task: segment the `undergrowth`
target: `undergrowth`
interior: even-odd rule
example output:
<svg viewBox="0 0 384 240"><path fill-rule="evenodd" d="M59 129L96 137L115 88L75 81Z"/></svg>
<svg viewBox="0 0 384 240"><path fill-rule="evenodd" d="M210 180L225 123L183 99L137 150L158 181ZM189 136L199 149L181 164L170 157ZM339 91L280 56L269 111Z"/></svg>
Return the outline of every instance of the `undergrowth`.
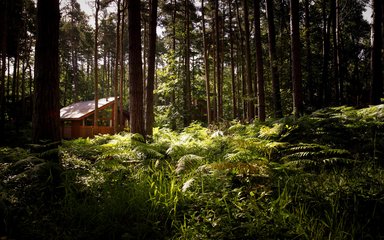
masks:
<svg viewBox="0 0 384 240"><path fill-rule="evenodd" d="M163 128L155 129L153 138L147 144L141 136L127 133L98 136L92 139L80 139L64 142L59 148L57 158L47 153L35 153L25 149L4 147L0 149L0 191L0 236L15 239L378 239L384 237L384 231L381 225L384 220L384 175L383 162L384 138L383 123L384 114L383 105L359 110L346 107L324 109L299 119L289 118L246 125L235 122L225 129L207 129L196 123L179 132Z"/></svg>

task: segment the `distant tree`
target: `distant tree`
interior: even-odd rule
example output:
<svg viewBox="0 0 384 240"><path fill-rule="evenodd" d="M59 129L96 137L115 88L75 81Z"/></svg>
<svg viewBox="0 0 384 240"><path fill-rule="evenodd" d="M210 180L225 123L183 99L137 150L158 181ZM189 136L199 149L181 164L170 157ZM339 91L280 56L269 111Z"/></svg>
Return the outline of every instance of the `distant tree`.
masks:
<svg viewBox="0 0 384 240"><path fill-rule="evenodd" d="M256 83L257 89L258 111L258 118L261 122L265 121L266 116L265 109L265 103L264 80L263 62L262 49L261 39L260 18L260 0L254 0L254 7L255 21L254 19L255 27L255 31L256 53L256 68L257 74Z"/></svg>
<svg viewBox="0 0 384 240"><path fill-rule="evenodd" d="M99 12L101 3L100 0L95 0L95 26L94 47L94 98L95 102L94 119L94 131L97 131L98 123L98 99L99 101L98 87L99 83L97 82L99 81L98 76L98 45L99 25Z"/></svg>
<svg viewBox="0 0 384 240"><path fill-rule="evenodd" d="M119 92L118 84L119 74L119 65L120 61L119 57L122 51L120 42L121 40L120 36L121 16L121 8L120 10L121 1L117 0L117 10L116 31L116 57L115 61L114 82L114 88L113 86L114 92L115 101L114 108L114 124L113 122L114 132L116 133L120 130L119 125L120 123L118 115L119 106L118 102L119 102L118 98ZM122 114L121 107L120 109L121 116ZM120 96L121 99L124 96ZM124 66L120 66L121 68Z"/></svg>
<svg viewBox="0 0 384 240"><path fill-rule="evenodd" d="M221 121L223 117L223 96L222 91L223 87L222 74L222 67L221 50L222 52L220 37L221 39L220 32L220 22L221 20L219 14L219 0L215 0L215 11L214 15L215 17L215 28L214 26L215 32L215 70L216 70L215 74L215 78L217 85L217 112L215 117L217 121Z"/></svg>
<svg viewBox="0 0 384 240"><path fill-rule="evenodd" d="M185 28L184 28L186 36L185 35L184 51L184 55L185 78L183 84L183 89L184 111L184 126L188 126L190 124L192 113L191 115L192 107L191 87L190 56L190 27L191 23L190 18L190 10L189 6L190 2L189 0L184 0L184 14L185 19L184 20Z"/></svg>
<svg viewBox="0 0 384 240"><path fill-rule="evenodd" d="M145 136L144 116L143 95L143 80L141 52L141 37L140 0L128 0L128 32L129 40L128 38L129 56L129 96L130 118L130 129L131 133L138 133Z"/></svg>
<svg viewBox="0 0 384 240"><path fill-rule="evenodd" d="M244 57L246 50L244 44L244 32L242 26L243 25L242 18L240 11L240 8L238 0L235 0L236 7L236 11L238 30L239 35L238 40L238 54L239 66L241 74L241 77L239 77L239 85L241 85L242 103L242 107L243 109L242 114L242 118L244 121L247 117L247 110L248 106L247 97L247 83L245 66L244 61L245 63Z"/></svg>
<svg viewBox="0 0 384 240"><path fill-rule="evenodd" d="M74 95L73 97L75 101L77 101L79 97L79 79L78 58L78 52L79 46L78 48L79 36L79 32L76 28L79 23L78 19L81 12L80 11L80 7L79 3L75 0L71 0L70 3L71 10L70 13L70 19L71 27L74 28L71 32L71 44L70 49L72 57L71 58L73 74Z"/></svg>
<svg viewBox="0 0 384 240"><path fill-rule="evenodd" d="M296 117L300 116L303 112L302 88L302 79L301 66L300 47L301 43L300 42L299 19L299 0L290 0L290 12L291 34L291 50L292 66L293 96L293 112Z"/></svg>
<svg viewBox="0 0 384 240"><path fill-rule="evenodd" d="M151 0L150 5L149 40L148 63L148 70L147 85L146 98L147 96L146 103L147 104L146 111L146 135L152 136L153 132L154 116L154 95L153 93L154 89L155 71L156 49L156 40L157 36L156 32L157 24L157 16L158 0Z"/></svg>
<svg viewBox="0 0 384 240"><path fill-rule="evenodd" d="M255 110L253 98L254 94L252 80L252 70L251 72L252 67L250 43L250 36L249 15L249 11L248 4L247 0L243 0L243 6L245 33L245 54L246 72L247 94L247 120L250 122L254 119L255 115Z"/></svg>
<svg viewBox="0 0 384 240"><path fill-rule="evenodd" d="M233 23L232 18L233 18L232 1L230 0L228 2L229 7L228 12L229 10L229 25L230 45L230 55L231 75L231 80L232 100L232 110L233 118L236 119L238 114L238 110L237 101L238 103L237 94L238 96L237 91L235 69L235 54L234 43L235 39L233 27Z"/></svg>
<svg viewBox="0 0 384 240"><path fill-rule="evenodd" d="M61 139L60 132L60 122L59 87L59 50L58 46L59 38L59 27L60 17L59 0L37 0L37 37L35 51L35 75L33 120L32 124L33 130L33 142L37 142L44 140L57 141Z"/></svg>
<svg viewBox="0 0 384 240"><path fill-rule="evenodd" d="M329 69L330 47L330 29L331 23L330 18L327 13L327 0L323 0L322 3L322 17L323 25L322 34L323 58L322 63L323 61L322 68L322 83L320 97L319 107L326 106L330 105L331 97L331 86L329 78Z"/></svg>
<svg viewBox="0 0 384 240"><path fill-rule="evenodd" d="M382 56L382 46L383 42L382 31L382 0L372 0L373 15L372 34L372 40L371 63L372 78L371 83L371 89L370 104L381 104L381 98L383 95L383 89Z"/></svg>
<svg viewBox="0 0 384 240"><path fill-rule="evenodd" d="M276 50L276 35L275 26L274 7L273 0L266 0L266 9L268 24L268 30L269 54L270 68L272 83L272 89L273 109L274 117L279 118L283 116L282 113L281 97L280 90L280 80L278 66L278 62Z"/></svg>
<svg viewBox="0 0 384 240"><path fill-rule="evenodd" d="M205 78L206 99L207 113L207 123L211 125L212 120L211 111L210 89L210 79L209 58L208 39L207 41L205 22L205 16L204 1L206 0L201 0L202 23L203 38L204 52Z"/></svg>
<svg viewBox="0 0 384 240"><path fill-rule="evenodd" d="M5 102L6 104L5 97L5 86L6 65L6 60L7 38L7 5L8 1L1 1L0 4L0 50L1 56L0 89L0 133L3 137L4 135L5 113L6 109ZM4 139L0 140L1 141Z"/></svg>
<svg viewBox="0 0 384 240"><path fill-rule="evenodd" d="M305 0L304 5L305 11L304 9L305 17L304 23L305 25L305 46L306 54L305 68L307 75L307 91L309 98L309 102L311 105L315 105L315 101L314 99L315 95L314 82L312 75L312 60L311 45L311 41L310 20L310 2L309 0Z"/></svg>

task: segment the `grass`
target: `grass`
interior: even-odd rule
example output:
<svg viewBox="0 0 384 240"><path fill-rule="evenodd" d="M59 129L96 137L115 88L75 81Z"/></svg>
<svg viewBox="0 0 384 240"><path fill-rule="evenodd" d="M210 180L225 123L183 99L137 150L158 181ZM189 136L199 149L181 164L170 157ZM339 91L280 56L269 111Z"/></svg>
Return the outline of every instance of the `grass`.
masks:
<svg viewBox="0 0 384 240"><path fill-rule="evenodd" d="M260 124L242 125L235 122L222 131L207 129L195 123L178 133L167 129L155 129L152 141L145 144L140 136L124 133L63 142L59 149L59 163L45 153L32 153L27 150L7 147L0 148L1 179L0 211L2 218L0 226L0 236L18 239L378 239L384 236L381 224L384 220L384 170L382 162L384 146L383 107L378 106L359 110L346 107L324 109L297 120L287 118Z"/></svg>

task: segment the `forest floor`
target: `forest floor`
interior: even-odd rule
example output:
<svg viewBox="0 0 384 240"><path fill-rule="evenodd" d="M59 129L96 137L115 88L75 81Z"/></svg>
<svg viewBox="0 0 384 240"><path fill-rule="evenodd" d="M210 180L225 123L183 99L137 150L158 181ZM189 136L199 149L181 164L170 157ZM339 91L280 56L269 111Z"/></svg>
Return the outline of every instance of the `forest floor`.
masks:
<svg viewBox="0 0 384 240"><path fill-rule="evenodd" d="M274 121L244 125L234 122L224 129L205 128L198 124L192 124L178 133L164 128L155 129L153 139L146 143L141 136L126 133L98 136L92 139L79 139L65 142L58 148L45 148L30 145L30 149L13 147L0 147L0 239L379 239L384 237L384 116L384 105L361 109L346 107L329 108L320 110L296 120L290 117Z"/></svg>

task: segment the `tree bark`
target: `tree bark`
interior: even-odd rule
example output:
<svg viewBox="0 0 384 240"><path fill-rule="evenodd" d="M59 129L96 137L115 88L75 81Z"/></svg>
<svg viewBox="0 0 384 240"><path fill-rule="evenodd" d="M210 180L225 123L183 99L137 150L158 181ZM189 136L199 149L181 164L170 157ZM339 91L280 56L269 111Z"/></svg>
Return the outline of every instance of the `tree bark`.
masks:
<svg viewBox="0 0 384 240"><path fill-rule="evenodd" d="M185 4L184 8L185 12L185 27L186 35L184 48L185 72L185 79L183 83L183 97L185 110L184 115L184 126L188 126L191 122L191 114L192 108L191 103L192 105L191 94L191 86L190 65L190 19L189 4L189 0L185 0Z"/></svg>
<svg viewBox="0 0 384 240"><path fill-rule="evenodd" d="M113 83L114 89L114 95L115 101L113 115L114 113L114 121L113 126L115 134L119 131L120 127L118 115L119 109L119 101L118 97L119 93L118 85L119 73L119 61L120 61L119 57L121 53L120 44L120 35L121 17L120 19L121 13L121 8L120 10L121 1L119 0L117 2L117 13L116 34L116 53L114 77L114 85ZM122 114L121 109L120 110L120 114ZM122 96L119 97L122 98Z"/></svg>
<svg viewBox="0 0 384 240"><path fill-rule="evenodd" d="M125 21L125 17L126 7L125 1L123 1L123 8L121 14L121 25L120 44L120 57L119 55L120 61L120 73L119 94L119 107L120 111L119 118L120 129L118 130L122 130L125 126L123 113L124 111L123 101L124 97L124 80L125 72L124 55L125 57L124 50L124 46L123 37L125 33L124 23Z"/></svg>
<svg viewBox="0 0 384 240"><path fill-rule="evenodd" d="M6 60L7 38L7 5L8 1L1 1L0 10L0 43L1 51L0 49L1 55L1 66L0 87L0 135L4 136L5 124L5 113L6 109L5 104L5 77L7 65ZM1 137L0 142L4 140L5 139Z"/></svg>
<svg viewBox="0 0 384 240"><path fill-rule="evenodd" d="M99 27L98 20L98 16L100 8L100 0L95 0L95 27L94 46L94 95L95 101L94 106L95 104L94 116L94 120L93 129L94 133L97 132L98 124L98 97L99 99L98 92L98 35Z"/></svg>
<svg viewBox="0 0 384 240"><path fill-rule="evenodd" d="M307 77L307 83L308 89L307 89L309 97L309 101L310 105L314 106L316 105L315 100L315 87L314 81L312 75L312 62L311 41L310 21L310 17L309 0L305 0L305 32L306 62L305 69L306 67Z"/></svg>
<svg viewBox="0 0 384 240"><path fill-rule="evenodd" d="M254 109L254 104L253 97L254 95L252 83L252 76L251 72L252 67L250 49L250 34L249 19L248 15L249 15L248 5L247 0L243 0L244 21L245 23L245 51L246 71L247 93L247 118L248 122L252 122L255 116Z"/></svg>
<svg viewBox="0 0 384 240"><path fill-rule="evenodd" d="M337 100L339 105L344 103L344 87L343 78L344 78L342 70L341 61L341 49L342 45L341 38L340 11L340 0L335 0L335 56L334 54L335 62L335 71L337 86L337 95L338 99Z"/></svg>
<svg viewBox="0 0 384 240"><path fill-rule="evenodd" d="M141 47L141 33L140 4L140 0L128 0L128 36L129 46L128 44L129 52L129 89L130 125L130 129L131 133L138 133L145 137L144 115L143 94L143 75L142 70Z"/></svg>
<svg viewBox="0 0 384 240"><path fill-rule="evenodd" d="M329 57L330 51L330 22L332 22L327 19L327 3L326 5L327 0L323 0L322 7L323 29L322 35L323 39L323 54L322 75L322 87L321 87L319 107L329 106L331 97L331 85L329 79L329 61L330 55Z"/></svg>
<svg viewBox="0 0 384 240"><path fill-rule="evenodd" d="M290 16L291 30L291 46L292 68L293 94L293 112L294 116L299 117L303 113L302 90L302 75L301 70L300 43L299 20L299 0L290 0L290 10L291 12Z"/></svg>
<svg viewBox="0 0 384 240"><path fill-rule="evenodd" d="M254 7L255 21L254 19L255 27L255 31L256 53L256 66L257 78L256 82L257 88L258 112L258 119L262 122L264 122L266 117L265 108L265 103L264 80L263 62L262 53L261 35L260 22L260 0L254 0Z"/></svg>
<svg viewBox="0 0 384 240"><path fill-rule="evenodd" d="M157 18L157 12L158 0L150 0L150 9L149 32L149 40L148 63L148 71L147 94L147 98L146 105L147 103L146 112L146 133L149 137L153 135L154 113L154 93L153 95L154 88L155 70L156 50L156 42L157 34L156 36Z"/></svg>
<svg viewBox="0 0 384 240"><path fill-rule="evenodd" d="M269 49L270 67L272 82L272 95L274 110L274 118L280 118L283 116L282 111L281 99L280 88L280 80L278 68L278 63L276 51L276 38L274 18L274 9L273 0L266 0L267 15L268 25L268 33Z"/></svg>
<svg viewBox="0 0 384 240"><path fill-rule="evenodd" d="M240 35L238 41L238 58L241 68L241 76L242 96L242 105L243 105L242 118L243 122L247 117L247 102L246 98L247 94L247 84L246 82L247 80L245 76L244 56L246 51L244 45L244 33L242 27L242 23L240 13L238 0L235 0L236 8L236 12L238 25L239 35Z"/></svg>
<svg viewBox="0 0 384 240"><path fill-rule="evenodd" d="M78 64L78 59L77 54L78 48L76 39L74 35L75 33L74 29L73 29L72 30L71 35L71 53L73 76L73 83L74 87L73 96L74 101L78 101L79 94L78 87L79 83ZM77 2L72 0L70 4L71 4L71 24L72 28L76 26L76 23L74 18L73 13L75 10L75 3L77 3Z"/></svg>
<svg viewBox="0 0 384 240"><path fill-rule="evenodd" d="M371 86L370 103L375 105L381 103L381 98L383 95L383 85L382 62L382 52L381 54L382 46L382 25L381 27L382 19L382 0L372 0L373 13L372 36L372 40L371 63L371 69L372 73Z"/></svg>
<svg viewBox="0 0 384 240"><path fill-rule="evenodd" d="M237 117L238 112L237 105L236 83L235 67L234 56L234 36L232 22L233 15L232 14L232 2L233 1L229 0L229 24L230 44L230 54L231 74L231 80L232 100L232 110L233 118L236 119Z"/></svg>
<svg viewBox="0 0 384 240"><path fill-rule="evenodd" d="M174 61L176 61L175 57L176 53L176 26L177 8L177 4L176 0L174 0L173 6L172 19L172 56ZM171 101L172 109L175 109L176 103L176 94L174 89L172 89L171 97ZM177 126L177 123L175 118L173 116L170 121L171 121L170 125L172 130L176 130ZM171 4L172 2L172 0L171 0Z"/></svg>
<svg viewBox="0 0 384 240"><path fill-rule="evenodd" d="M37 5L37 37L35 51L35 75L33 120L32 124L33 128L32 134L33 142L37 143L42 140L57 141L61 139L60 124L59 88L59 49L58 45L59 41L59 23L60 19L59 0L38 0Z"/></svg>
<svg viewBox="0 0 384 240"><path fill-rule="evenodd" d="M207 39L205 25L204 2L205 0L201 0L202 23L203 37L204 51L204 55L205 75L205 79L206 99L207 117L207 121L208 125L212 123L211 109L210 92L210 81L209 76L210 78L209 59L207 41Z"/></svg>
<svg viewBox="0 0 384 240"><path fill-rule="evenodd" d="M222 83L221 54L220 33L220 28L219 7L219 0L215 0L215 46L216 44L215 51L215 56L216 60L215 64L216 72L217 94L217 115L216 117L217 121L221 121L223 117L223 109L222 90L223 88Z"/></svg>

